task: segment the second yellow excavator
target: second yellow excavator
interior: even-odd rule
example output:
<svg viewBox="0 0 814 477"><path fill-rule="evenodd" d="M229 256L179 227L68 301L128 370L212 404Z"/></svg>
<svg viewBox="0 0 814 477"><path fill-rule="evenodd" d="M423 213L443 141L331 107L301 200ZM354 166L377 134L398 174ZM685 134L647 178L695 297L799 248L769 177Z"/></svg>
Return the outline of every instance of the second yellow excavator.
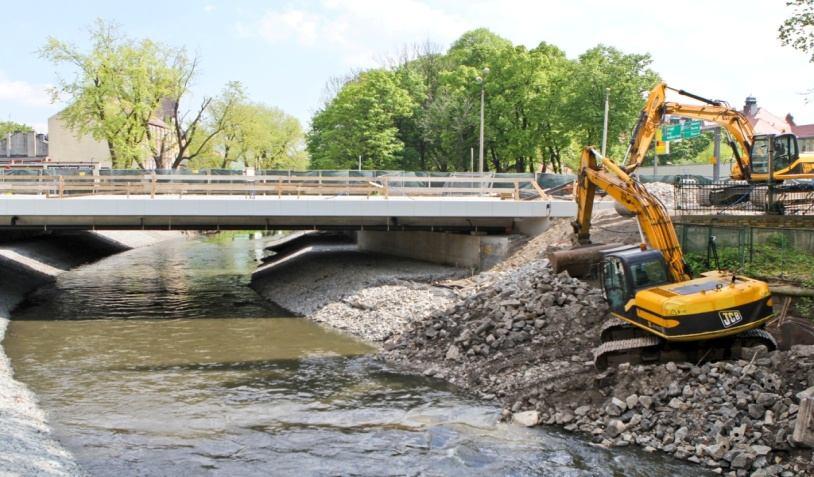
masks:
<svg viewBox="0 0 814 477"><path fill-rule="evenodd" d="M675 116L702 120L718 124L726 130L735 161L732 167L731 176L732 180L743 180L753 183L765 183L770 179L776 182L797 179L814 179L814 154L801 154L798 148L797 137L793 133L773 134L756 134L746 116L723 101L710 99L679 89L672 88L663 82L656 85L650 92L631 137L627 156L622 169L629 174L633 173L642 163L659 127L667 116ZM666 94L668 90L704 103L699 105L666 101Z"/></svg>
<svg viewBox="0 0 814 477"><path fill-rule="evenodd" d="M645 242L641 246L623 247L605 251L600 268L600 280L613 318L602 327L600 346L594 350L595 364L600 369L622 362L642 362L662 360L688 360L721 359L729 357L738 347L762 344L773 350L777 346L771 335L761 328L773 317L770 291L766 283L727 271L715 270L702 273L699 278L693 278L684 257L668 211L660 201L610 159L603 156L591 146L583 149L575 194L578 207L577 217L573 224L578 241L583 244L590 243L590 226L594 199L597 189L603 190L636 217Z"/></svg>
<svg viewBox="0 0 814 477"><path fill-rule="evenodd" d="M814 155L799 152L797 137L792 133L774 134L756 134L746 116L723 101L710 99L679 89L672 88L663 82L656 85L650 92L631 137L627 154L622 169L630 175L641 165L658 129L667 117L682 117L702 120L719 125L726 131L734 159L730 175L731 180L700 192L697 201L700 206L726 206L748 202L771 213L785 214L811 210L814 205L811 196L814 186ZM687 104L665 100L667 91L673 91L681 95L698 101L703 104ZM757 190L752 186L771 183L771 200L767 200L768 191L764 189Z"/></svg>

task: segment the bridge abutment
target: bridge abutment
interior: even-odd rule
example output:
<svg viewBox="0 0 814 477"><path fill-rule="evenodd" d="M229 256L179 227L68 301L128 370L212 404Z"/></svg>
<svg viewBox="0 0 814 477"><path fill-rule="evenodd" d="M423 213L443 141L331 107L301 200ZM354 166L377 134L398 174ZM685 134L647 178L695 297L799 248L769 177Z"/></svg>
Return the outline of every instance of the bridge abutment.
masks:
<svg viewBox="0 0 814 477"><path fill-rule="evenodd" d="M373 252L466 268L488 269L504 258L508 254L510 247L510 239L508 235L490 235L418 231L372 231L365 230L357 232L357 246L360 251ZM532 236L543 232L549 227L549 219L527 219L515 225L515 230L520 233Z"/></svg>

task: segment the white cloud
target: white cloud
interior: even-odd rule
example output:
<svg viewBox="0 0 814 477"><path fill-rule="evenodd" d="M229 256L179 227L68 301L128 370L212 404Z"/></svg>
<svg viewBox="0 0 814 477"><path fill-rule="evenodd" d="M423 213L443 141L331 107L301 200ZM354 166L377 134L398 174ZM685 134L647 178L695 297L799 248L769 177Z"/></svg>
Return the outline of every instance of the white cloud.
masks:
<svg viewBox="0 0 814 477"><path fill-rule="evenodd" d="M309 7L289 7L267 10L258 21L250 24L237 24L237 31L243 36L258 36L273 44L292 44L304 47L336 51L348 66L369 66L375 63L375 58L385 52L391 51L406 44L422 43L427 40L444 43L449 42L471 27L470 23L458 15L449 13L418 0L393 0L385 2L372 0L323 0L320 4Z"/></svg>
<svg viewBox="0 0 814 477"><path fill-rule="evenodd" d="M806 103L800 93L807 92L814 68L805 54L780 46L777 36L777 28L789 11L781 5L758 0L688 0L676 6L659 7L647 0L628 0L624 2L599 2L592 0L535 1L526 0L316 0L277 4L259 15L235 26L242 37L259 38L304 57L316 51L329 53L342 60L344 71L330 71L326 76L343 74L350 68L376 66L376 59L393 52L403 46L427 41L446 46L471 28L484 27L517 43L532 47L544 41L562 48L572 58L600 43L616 46L626 52L651 53L654 68L669 84L703 95L727 100L739 107L747 94L756 95L760 105L781 116L790 111L801 122L814 122L814 102Z"/></svg>
<svg viewBox="0 0 814 477"><path fill-rule="evenodd" d="M204 6L204 11L207 13L211 13L216 10L216 6L212 4L208 4Z"/></svg>
<svg viewBox="0 0 814 477"><path fill-rule="evenodd" d="M25 81L8 79L0 71L0 101L4 101L30 107L46 107L51 106L51 98L47 90L50 85L42 84L33 84Z"/></svg>

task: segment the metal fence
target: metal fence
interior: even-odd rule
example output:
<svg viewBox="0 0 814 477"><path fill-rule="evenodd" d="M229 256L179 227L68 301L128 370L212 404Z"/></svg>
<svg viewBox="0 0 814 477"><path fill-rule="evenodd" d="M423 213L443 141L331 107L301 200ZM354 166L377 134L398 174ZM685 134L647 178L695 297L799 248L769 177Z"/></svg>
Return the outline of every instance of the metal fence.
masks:
<svg viewBox="0 0 814 477"><path fill-rule="evenodd" d="M41 170L13 170L6 174L0 174L0 194L35 194L58 198L86 195L148 195L152 197L169 194L246 195L252 197L267 195L312 195L329 196L348 195L383 196L486 196L518 200L531 200L548 197L533 174L466 174L401 172L393 171L254 171L239 174L208 171L175 170L167 171L111 170L80 170L64 171L49 169Z"/></svg>
<svg viewBox="0 0 814 477"><path fill-rule="evenodd" d="M770 185L764 184L750 184L744 181L711 181L696 177L691 178L680 178L675 181L675 209L677 215L761 215L766 214L808 216L814 215L814 181L789 181L779 184Z"/></svg>
<svg viewBox="0 0 814 477"><path fill-rule="evenodd" d="M703 271L698 268L711 269L716 267L710 249L710 237L715 237L715 242L721 268L732 270L739 270L750 275L762 278L775 278L810 284L814 284L814 229L776 228L744 226L737 227L677 224L676 229L685 255L696 271Z"/></svg>

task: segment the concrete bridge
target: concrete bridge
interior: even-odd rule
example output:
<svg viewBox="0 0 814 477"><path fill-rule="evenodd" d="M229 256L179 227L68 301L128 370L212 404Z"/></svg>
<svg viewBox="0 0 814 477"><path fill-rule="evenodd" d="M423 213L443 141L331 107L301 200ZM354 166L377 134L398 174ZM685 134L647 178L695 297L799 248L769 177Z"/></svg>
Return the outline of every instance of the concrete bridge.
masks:
<svg viewBox="0 0 814 477"><path fill-rule="evenodd" d="M306 229L358 231L359 243L369 249L397 254L399 250L414 249L411 255L442 262L444 256L460 255L457 249L482 249L485 242L495 249L494 238L463 239L488 234L522 233L532 235L545 229L550 217L574 217L577 208L574 201L554 198L540 188L534 176L520 177L419 177L412 175L389 175L373 177L297 176L287 175L231 176L138 174L140 175L0 176L0 230L120 229L169 230L210 230L233 229L286 230ZM473 265L474 251L465 259L451 259L454 264ZM441 237L426 232L460 232ZM598 203L598 209L612 204Z"/></svg>
<svg viewBox="0 0 814 477"><path fill-rule="evenodd" d="M20 175L0 175L0 228L27 229L239 229L333 229L497 231L513 230L552 217L574 217L576 210L573 201L553 198L538 185L535 177L495 177L487 175L464 177L433 177L410 175L385 175L373 177L265 175L261 176L140 174L136 175L70 175L64 176Z"/></svg>

